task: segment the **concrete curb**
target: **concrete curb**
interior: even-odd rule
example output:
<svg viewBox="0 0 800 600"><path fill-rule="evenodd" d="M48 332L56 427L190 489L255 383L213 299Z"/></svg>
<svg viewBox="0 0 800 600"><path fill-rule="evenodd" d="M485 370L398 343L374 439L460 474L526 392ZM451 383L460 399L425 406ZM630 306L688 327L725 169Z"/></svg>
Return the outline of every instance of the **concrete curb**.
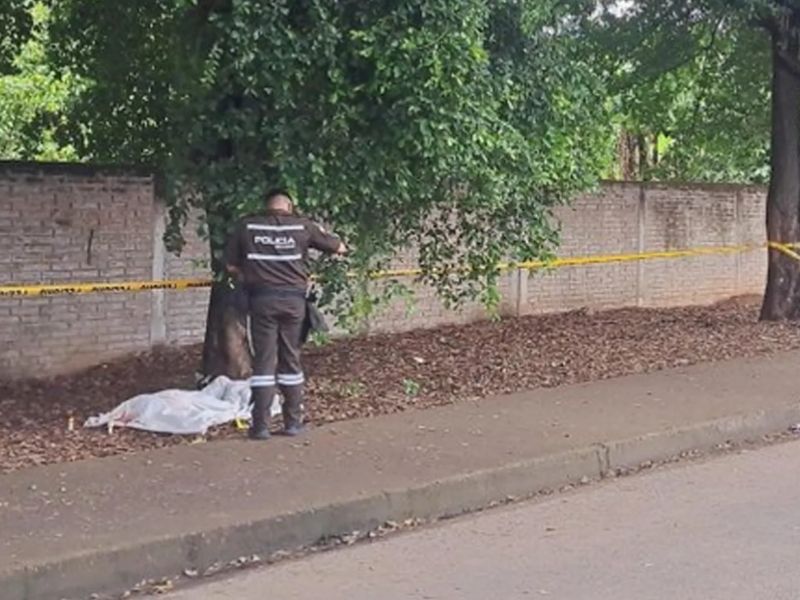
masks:
<svg viewBox="0 0 800 600"><path fill-rule="evenodd" d="M392 490L270 518L204 531L197 531L134 545L120 545L93 552L79 553L65 560L34 565L0 576L0 600L58 600L66 598L83 598L97 591L122 591L145 579L177 574L188 568L205 568L216 562L226 562L254 554L267 555L276 551L293 549L312 544L325 537L373 529L388 521L402 521L409 518L429 519L453 516L487 507L510 497L525 497L547 489L555 489L587 478L600 478L617 469L636 467L647 461L664 460L692 450L708 450L721 443L751 440L766 434L783 431L800 421L800 405L731 416L627 439L597 444L582 448L428 482L412 488Z"/></svg>

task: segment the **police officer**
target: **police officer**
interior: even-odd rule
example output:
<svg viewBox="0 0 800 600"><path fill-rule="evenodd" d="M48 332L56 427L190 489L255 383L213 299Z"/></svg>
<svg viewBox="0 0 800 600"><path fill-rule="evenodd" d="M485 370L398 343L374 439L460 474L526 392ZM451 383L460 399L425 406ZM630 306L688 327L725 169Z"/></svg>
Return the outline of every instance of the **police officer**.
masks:
<svg viewBox="0 0 800 600"><path fill-rule="evenodd" d="M283 411L284 433L293 436L303 431L302 396L304 377L300 361L302 328L306 309L306 294L309 278L307 262L309 247L330 254L344 254L347 248L339 238L326 232L322 227L305 218L293 214L293 200L285 190L276 189L266 193L266 213L241 219L229 240L226 251L226 268L242 282L249 296L252 341L254 349L254 369L250 383L253 401L252 422L249 432L250 438L261 440L269 438L269 410L277 385L283 397Z"/></svg>

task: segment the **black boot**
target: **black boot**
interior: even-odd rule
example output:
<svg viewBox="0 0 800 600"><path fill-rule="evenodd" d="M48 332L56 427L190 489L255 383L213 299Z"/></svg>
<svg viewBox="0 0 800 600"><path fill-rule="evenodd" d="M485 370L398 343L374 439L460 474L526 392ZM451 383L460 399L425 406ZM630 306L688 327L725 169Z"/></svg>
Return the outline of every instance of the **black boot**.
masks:
<svg viewBox="0 0 800 600"><path fill-rule="evenodd" d="M282 413L284 425L283 434L289 436L296 436L306 431L303 422L302 399L302 389L298 386L287 386L281 388L283 398Z"/></svg>
<svg viewBox="0 0 800 600"><path fill-rule="evenodd" d="M249 438L255 440L264 440L269 439L270 435L269 428L269 417L268 412L270 405L268 398L273 397L270 392L274 388L253 388L252 395L253 404L251 425L248 434Z"/></svg>

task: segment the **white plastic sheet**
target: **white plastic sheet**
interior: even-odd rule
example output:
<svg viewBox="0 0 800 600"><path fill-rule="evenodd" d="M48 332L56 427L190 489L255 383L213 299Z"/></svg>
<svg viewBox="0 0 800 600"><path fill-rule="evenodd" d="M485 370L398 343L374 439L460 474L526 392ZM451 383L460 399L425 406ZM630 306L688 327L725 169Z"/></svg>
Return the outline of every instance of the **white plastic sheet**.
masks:
<svg viewBox="0 0 800 600"><path fill-rule="evenodd" d="M210 427L231 422L237 419L250 420L250 389L247 381L235 381L221 375L200 391L192 391L172 389L150 394L139 395L124 402L108 413L88 418L83 427L129 427L153 432L177 434L205 434ZM276 395L271 408L272 416L280 414L280 396Z"/></svg>

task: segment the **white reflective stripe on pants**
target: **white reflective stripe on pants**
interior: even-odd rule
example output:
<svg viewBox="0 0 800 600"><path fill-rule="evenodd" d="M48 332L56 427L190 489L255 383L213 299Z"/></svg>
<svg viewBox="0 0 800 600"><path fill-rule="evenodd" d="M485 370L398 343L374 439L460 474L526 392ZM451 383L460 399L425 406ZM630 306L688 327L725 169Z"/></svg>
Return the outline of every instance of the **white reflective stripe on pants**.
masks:
<svg viewBox="0 0 800 600"><path fill-rule="evenodd" d="M275 376L269 375L267 376L252 376L249 381L250 387L268 387L276 385L276 380Z"/></svg>
<svg viewBox="0 0 800 600"><path fill-rule="evenodd" d="M303 384L305 380L303 372L296 374L277 374L277 383L280 385L290 386L294 386Z"/></svg>

